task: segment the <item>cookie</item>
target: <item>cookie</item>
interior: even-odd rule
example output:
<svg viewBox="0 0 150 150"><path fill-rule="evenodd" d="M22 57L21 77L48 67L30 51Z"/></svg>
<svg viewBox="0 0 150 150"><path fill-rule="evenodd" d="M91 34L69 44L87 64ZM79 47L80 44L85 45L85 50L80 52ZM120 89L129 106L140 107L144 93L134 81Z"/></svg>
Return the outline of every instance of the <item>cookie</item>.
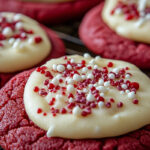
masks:
<svg viewBox="0 0 150 150"><path fill-rule="evenodd" d="M46 2L40 1L25 1L11 0L0 0L0 11L9 11L13 12L22 13L31 17L37 20L42 23L47 24L52 24L59 23L72 19L78 18L80 17L88 10L99 3L102 0L75 0L65 1L65 0L60 2L58 1L44 1ZM11 6L13 7L8 7Z"/></svg>
<svg viewBox="0 0 150 150"><path fill-rule="evenodd" d="M96 110L100 110L99 115L102 113L107 116L105 121L101 117L97 118L97 122L102 119L101 126L103 129L102 125L108 118L110 116L120 115L121 118L115 117L118 120L116 125L122 121L129 115L129 121L134 113L138 117L126 123L126 125L121 124L118 128L119 131L122 125L127 126L128 129L141 124L141 120L145 122L143 118L148 118L148 114L143 116L138 114L139 108L142 115L145 109L147 113L149 106L147 96L149 89L147 88L149 80L141 71L131 64L119 61L109 60L103 59L99 57L93 58L86 54L84 58L80 56L70 56L50 61L43 66L39 67L35 70L26 71L12 78L0 91L0 115L1 119L0 124L0 145L5 149L50 149L63 150L67 149L78 150L86 149L84 150L115 149L125 150L127 149L132 150L137 149L142 150L146 150L150 148L149 140L150 138L150 126L148 125L135 131L119 136L94 139L85 139L82 129L77 136L77 133L70 135L68 131L61 135L61 130L64 131L67 124L62 123L67 119L64 117L76 117L71 122L73 121L74 125L69 127L68 130L72 127L73 132L79 132L77 128L80 123L93 118ZM74 96L66 99L69 102L64 105L68 105L73 101L76 104L68 108L63 105L55 105L62 101L57 99L57 93L61 92L61 88L63 85L63 93L66 89L66 94L62 94L62 96L68 96L68 90L72 92L72 88L67 88L66 84L72 85L74 81L76 85L74 90L79 92L72 95L77 97L82 93L84 87L87 90L95 91L93 87L98 88L99 84L108 91L100 90L101 96L101 100L95 99L93 101L93 96L88 96L88 91L83 91L87 94L86 101L91 103L88 108L86 115L84 114L87 107L83 101L83 97L77 102ZM46 131L41 128L37 120L42 118L44 127L45 125L45 121L44 117L53 118L53 122L49 126L54 125L55 129ZM83 128L91 133L94 128L95 123L90 122ZM116 95L118 95L118 91L123 91L119 94L123 95L120 99L116 99L115 94L111 95L111 89L116 88ZM84 84L85 87L80 85L84 79L86 75L86 79L90 79L88 83ZM46 90L48 83L51 91L48 99L45 98L48 94ZM51 137L56 135L57 131L60 137L64 136L68 136L71 138L59 138ZM95 135L102 136L100 134L103 130L96 130ZM115 129L110 127L114 120L105 127L109 127L109 131ZM76 105L77 103L81 111L75 111ZM146 84L137 79L142 77ZM135 93L133 98L130 94L131 90ZM59 130L57 120L58 118L61 126ZM109 95L115 99L108 99L107 95ZM96 70L101 71L103 72L94 74ZM42 105L37 107L40 99ZM58 83L59 88L54 88ZM91 136L87 131L86 136ZM66 110L61 111L63 106ZM75 134L77 139L72 138ZM117 81L119 88L115 85ZM30 100L34 97L37 100ZM105 104L103 105L99 105L100 102ZM52 97L56 95L56 100ZM148 105L143 110L144 105ZM111 81L109 85L105 84ZM51 109L46 110L48 106ZM72 73L77 75L71 76ZM64 78L60 76L64 74ZM69 99L73 97L71 102ZM34 112L36 116L32 116ZM130 114L126 114L129 110ZM72 113L68 110L73 110ZM87 130L90 125L90 130ZM93 86L88 86L85 84L91 85ZM107 130L104 131L109 134ZM72 78L73 82L69 79ZM60 79L58 80L58 74ZM36 80L33 80L34 76ZM129 89L129 92L125 91ZM45 104L49 105L45 107ZM38 79L39 82L35 81ZM93 95L97 96L92 92ZM35 105L30 106L34 103ZM81 77L79 81L79 76ZM96 107L93 104L95 103Z"/></svg>
<svg viewBox="0 0 150 150"><path fill-rule="evenodd" d="M150 45L142 42L136 42L130 39L128 39L119 35L114 31L106 24L102 18L102 12L104 4L102 4L89 11L83 20L79 30L79 33L80 37L88 48L95 53L101 55L102 57L115 59L124 60L132 63L143 69L147 69L150 68Z"/></svg>
<svg viewBox="0 0 150 150"><path fill-rule="evenodd" d="M39 25L35 22L29 18L24 16L20 14L6 13L1 13L1 19L3 19L3 21L1 21L1 37L5 38L0 40L1 45L0 50L0 58L1 56L0 63L0 87L1 87L13 76L19 71L24 70L28 68L34 67L36 65L40 65L44 63L51 58L59 57L65 54L65 50L64 46L61 40L57 37L55 33L46 27L42 25ZM19 18L20 21L16 21L12 22L11 17L12 19L12 16ZM31 23L33 27L28 27ZM30 31L31 33L26 33ZM3 17L6 16L7 14L7 17ZM8 21L9 18L9 23Z"/></svg>

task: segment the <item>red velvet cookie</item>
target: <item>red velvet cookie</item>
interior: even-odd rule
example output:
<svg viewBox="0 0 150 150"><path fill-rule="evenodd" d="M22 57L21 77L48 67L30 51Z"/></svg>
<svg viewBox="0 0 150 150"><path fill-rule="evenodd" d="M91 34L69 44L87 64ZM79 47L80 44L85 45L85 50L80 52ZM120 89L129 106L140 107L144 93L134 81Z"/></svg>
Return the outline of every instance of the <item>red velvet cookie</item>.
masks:
<svg viewBox="0 0 150 150"><path fill-rule="evenodd" d="M25 111L23 99L24 88L28 79L30 75L33 70L30 70L17 75L10 80L0 91L0 128L0 144L5 150L18 149L22 149L27 150L31 149L58 150L64 150L68 149L73 150L101 150L99 149L106 150L116 150L114 149L123 150L146 150L150 149L150 125L129 134L124 135L119 137L100 139L94 140L95 139L83 140L73 140L58 138L48 138L45 131L36 126L28 117Z"/></svg>
<svg viewBox="0 0 150 150"><path fill-rule="evenodd" d="M41 25L44 30L47 34L49 41L50 39L51 45L51 51L49 55L48 53L48 56L40 63L37 65L41 65L43 64L47 61L52 58L56 58L64 55L65 53L65 47L63 43L54 32L50 29L42 25ZM13 76L18 72L13 72L15 73L0 73L0 88Z"/></svg>
<svg viewBox="0 0 150 150"><path fill-rule="evenodd" d="M9 11L13 12L22 13L31 17L37 20L42 23L49 24L61 23L62 22L75 18L82 16L85 12L94 6L98 4L98 3L103 0L76 0L73 2L60 2L55 3L37 2L26 2L19 0L0 0L0 11Z"/></svg>
<svg viewBox="0 0 150 150"><path fill-rule="evenodd" d="M105 24L101 16L102 11L104 3L94 8L89 12L87 14L83 20L79 30L79 33L80 37L88 48L95 53L101 55L102 57L115 59L124 60L132 63L143 69L149 69L150 67L150 45L139 42L135 42L132 40L127 39L118 35L111 29Z"/></svg>

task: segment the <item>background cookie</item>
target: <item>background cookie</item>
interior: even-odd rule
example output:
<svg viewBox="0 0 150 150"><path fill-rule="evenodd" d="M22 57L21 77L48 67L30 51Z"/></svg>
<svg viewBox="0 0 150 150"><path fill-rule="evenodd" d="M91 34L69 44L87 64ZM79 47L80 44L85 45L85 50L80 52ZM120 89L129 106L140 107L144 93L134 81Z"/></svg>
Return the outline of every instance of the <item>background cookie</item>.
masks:
<svg viewBox="0 0 150 150"><path fill-rule="evenodd" d="M23 94L25 85L30 75L33 70L31 70L22 73L12 78L0 91L0 119L1 117L0 124L0 144L5 150L12 149L42 149L49 150L47 149L64 150L68 149L75 150L83 150L81 149L90 150L97 150L101 149L106 150L110 149L127 150L125 149L132 150L136 149L141 150L146 150L150 148L150 127L149 125L141 129L131 133L118 137L93 140L73 140L58 138L47 138L46 132L40 129L36 126L34 124L28 117L25 111L23 100Z"/></svg>
<svg viewBox="0 0 150 150"><path fill-rule="evenodd" d="M42 25L42 27L46 32L48 36L48 37L50 40L52 45L52 49L50 54L48 55L46 59L45 59L39 64L38 65L44 64L45 62L52 58L54 58L62 56L65 54L65 48L63 43L62 42L54 32L48 28ZM0 88L13 76L17 73L0 73Z"/></svg>
<svg viewBox="0 0 150 150"><path fill-rule="evenodd" d="M103 0L77 0L73 2L68 2L54 3L28 2L23 1L19 0L0 0L0 11L6 11L17 12L22 13L31 17L39 21L40 22L47 24L51 24L60 23L70 19L76 18L82 16L87 10L91 8Z"/></svg>
<svg viewBox="0 0 150 150"><path fill-rule="evenodd" d="M83 21L80 27L79 32L81 38L87 47L92 51L97 54L101 55L102 57L115 59L124 60L132 63L143 69L147 69L150 68L150 45L148 44L141 43L132 41L122 37L118 35L107 26L103 21L101 17L102 7L103 9L103 4L101 4L93 9L89 12L87 14L83 20Z"/></svg>

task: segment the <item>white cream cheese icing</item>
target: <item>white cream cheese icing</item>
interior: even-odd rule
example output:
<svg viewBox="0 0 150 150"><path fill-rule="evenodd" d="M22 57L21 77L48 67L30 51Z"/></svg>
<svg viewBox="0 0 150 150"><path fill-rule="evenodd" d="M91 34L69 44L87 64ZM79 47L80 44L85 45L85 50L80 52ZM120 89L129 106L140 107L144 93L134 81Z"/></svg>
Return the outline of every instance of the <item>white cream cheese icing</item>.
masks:
<svg viewBox="0 0 150 150"><path fill-rule="evenodd" d="M131 1L125 0L106 0L105 3L102 14L103 19L106 24L118 34L129 39L140 42L150 43L150 35L148 31L149 31L150 21L150 12L146 12L146 8L149 7L150 7L150 1L148 0L129 0ZM118 4L121 3L122 5ZM128 8L128 12L127 10Z"/></svg>
<svg viewBox="0 0 150 150"><path fill-rule="evenodd" d="M150 113L150 104L149 100L150 94L150 87L149 89L150 82L149 78L141 72L138 68L131 64L121 61L103 59L99 57L93 58L86 54L84 57L76 55L64 57L57 59L53 59L49 61L43 66L36 69L29 78L25 87L24 94L24 102L26 111L30 119L41 128L47 131L47 137L59 137L75 139L92 138L99 138L116 136L121 135L140 128L150 123L149 115Z"/></svg>
<svg viewBox="0 0 150 150"><path fill-rule="evenodd" d="M51 46L50 41L47 36L45 32L40 26L37 22L30 18L21 14L9 13L4 12L6 13L0 13L0 72L13 72L29 68L37 64L43 60L50 52L51 50Z"/></svg>

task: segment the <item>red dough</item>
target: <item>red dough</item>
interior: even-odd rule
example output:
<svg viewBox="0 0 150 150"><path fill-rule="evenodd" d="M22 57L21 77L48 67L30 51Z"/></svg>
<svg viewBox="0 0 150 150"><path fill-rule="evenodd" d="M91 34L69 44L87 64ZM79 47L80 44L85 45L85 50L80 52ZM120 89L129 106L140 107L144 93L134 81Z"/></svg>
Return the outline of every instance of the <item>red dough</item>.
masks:
<svg viewBox="0 0 150 150"><path fill-rule="evenodd" d="M39 64L37 65L41 65L43 64L47 61L52 58L55 58L63 56L65 53L65 48L63 43L53 31L44 26L42 26L43 28L46 32L50 40L52 45L52 49L49 56L45 59ZM13 76L17 73L0 73L0 88Z"/></svg>
<svg viewBox="0 0 150 150"><path fill-rule="evenodd" d="M12 150L16 149L23 150L61 150L117 150L146 150L150 149L150 125L143 128L134 132L118 137L101 139L81 140L73 140L57 138L46 138L46 132L36 126L28 117L25 111L23 100L23 94L25 85L32 70L22 73L12 78L0 91L0 145L6 150Z"/></svg>
<svg viewBox="0 0 150 150"><path fill-rule="evenodd" d="M83 15L85 12L94 6L98 4L98 3L103 0L76 0L73 2L54 3L46 3L38 2L40 3L30 2L24 2L20 0L0 0L0 11L8 11L22 13L31 17L39 21L40 22L47 24L51 24L60 23L70 19L76 18Z"/></svg>
<svg viewBox="0 0 150 150"><path fill-rule="evenodd" d="M93 9L89 12L87 14L83 20L83 21L80 27L79 32L81 38L87 47L92 51L97 54L101 55L101 56L106 58L117 59L127 61L132 63L143 69L149 69L150 67L150 45L142 43L135 42L131 40L122 37L118 35L107 26L103 21L101 17L102 7L103 9L103 4L101 4Z"/></svg>

